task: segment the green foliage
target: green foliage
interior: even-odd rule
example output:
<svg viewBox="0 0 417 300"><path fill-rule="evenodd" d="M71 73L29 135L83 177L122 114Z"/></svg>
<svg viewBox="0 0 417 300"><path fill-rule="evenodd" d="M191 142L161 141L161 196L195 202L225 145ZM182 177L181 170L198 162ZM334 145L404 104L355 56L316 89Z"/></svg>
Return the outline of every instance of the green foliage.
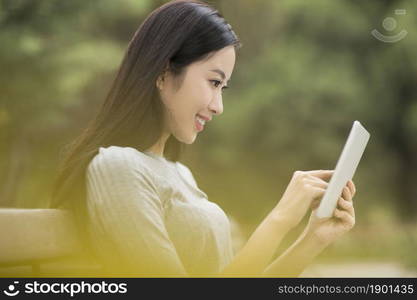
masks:
<svg viewBox="0 0 417 300"><path fill-rule="evenodd" d="M244 47L239 51L229 90L224 93L224 114L213 120L190 149L190 156L184 158L194 172L200 187L208 193L211 201L217 202L240 221L249 233L278 201L295 170L330 169L334 167L353 120L359 120L372 132L371 140L354 179L359 193L355 197L358 220L357 227L364 229L388 216L393 224L414 218L417 212L417 196L414 185L417 180L417 100L417 36L413 33L417 27L417 3L413 1L371 1L238 0L232 1L217 1L218 7L240 37ZM0 0L0 159L2 188L0 194L2 205L30 207L43 206L47 202L62 145L70 141L87 123L105 97L130 38L147 14L162 2L147 0L113 0L73 1L46 0L32 1ZM402 41L391 44L376 40L369 32L375 28L388 35L405 28L409 33ZM388 15L398 20L398 29L392 33L383 30L382 22ZM407 15L395 16L393 11L398 8L406 9ZM351 252L365 255L368 250L356 248ZM386 253L395 253L390 247L400 241L393 239ZM375 243L381 242L381 235L376 235ZM362 236L360 228L353 238ZM384 255L373 251L369 256Z"/></svg>

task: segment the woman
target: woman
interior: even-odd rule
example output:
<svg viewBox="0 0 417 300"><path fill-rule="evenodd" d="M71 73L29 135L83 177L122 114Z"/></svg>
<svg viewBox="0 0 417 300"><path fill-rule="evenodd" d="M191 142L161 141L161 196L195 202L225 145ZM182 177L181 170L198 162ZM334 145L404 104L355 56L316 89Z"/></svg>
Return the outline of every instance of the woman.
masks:
<svg viewBox="0 0 417 300"><path fill-rule="evenodd" d="M105 268L105 274L144 276L297 276L313 258L340 235L352 228L355 219L352 198L355 193L354 183L350 181L343 193L333 218L321 220L316 219L313 212L305 230L298 240L281 256L271 262L275 250L286 233L298 224L310 208L314 209L327 186L332 171L296 171L281 199L255 231L246 244L237 254L233 255L229 220L221 208L209 200L204 192L199 189L190 170L178 160L183 145L193 143L206 124L223 112L222 93L231 77L234 68L236 51L242 46L231 27L216 10L204 3L196 1L172 1L153 11L138 29L130 43L117 75L106 100L95 118L84 132L69 148L56 184L52 206L73 209L80 234L89 250L96 255Z"/></svg>

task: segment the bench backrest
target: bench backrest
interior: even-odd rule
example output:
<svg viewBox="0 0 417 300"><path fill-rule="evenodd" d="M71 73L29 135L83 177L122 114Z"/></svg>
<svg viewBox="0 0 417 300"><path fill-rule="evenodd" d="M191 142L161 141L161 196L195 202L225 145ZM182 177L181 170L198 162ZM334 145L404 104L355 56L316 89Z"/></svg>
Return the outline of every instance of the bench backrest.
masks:
<svg viewBox="0 0 417 300"><path fill-rule="evenodd" d="M81 244L77 238L74 223L70 212L59 209L30 209L8 208L0 208L0 275L2 275L1 268L5 268L15 266L30 265L35 273L40 273L40 265L58 259L68 257L73 257L82 254L82 249Z"/></svg>

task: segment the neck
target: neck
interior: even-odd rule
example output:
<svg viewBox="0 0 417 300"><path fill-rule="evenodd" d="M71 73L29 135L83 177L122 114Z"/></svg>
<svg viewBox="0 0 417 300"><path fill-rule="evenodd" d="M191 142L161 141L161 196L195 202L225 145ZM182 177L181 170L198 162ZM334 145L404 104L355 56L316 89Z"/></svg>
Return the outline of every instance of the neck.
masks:
<svg viewBox="0 0 417 300"><path fill-rule="evenodd" d="M146 151L156 155L163 157L164 151L165 146L166 142L170 136L170 134L164 134L156 143L144 151Z"/></svg>

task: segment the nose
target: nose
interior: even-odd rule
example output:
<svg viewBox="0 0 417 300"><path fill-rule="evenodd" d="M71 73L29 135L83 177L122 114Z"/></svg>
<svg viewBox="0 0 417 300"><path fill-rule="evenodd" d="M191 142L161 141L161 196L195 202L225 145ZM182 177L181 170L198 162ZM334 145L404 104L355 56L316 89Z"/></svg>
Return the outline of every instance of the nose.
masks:
<svg viewBox="0 0 417 300"><path fill-rule="evenodd" d="M213 98L209 105L209 109L212 113L216 115L220 115L223 111L222 96L222 94L221 93L217 95L213 97Z"/></svg>

